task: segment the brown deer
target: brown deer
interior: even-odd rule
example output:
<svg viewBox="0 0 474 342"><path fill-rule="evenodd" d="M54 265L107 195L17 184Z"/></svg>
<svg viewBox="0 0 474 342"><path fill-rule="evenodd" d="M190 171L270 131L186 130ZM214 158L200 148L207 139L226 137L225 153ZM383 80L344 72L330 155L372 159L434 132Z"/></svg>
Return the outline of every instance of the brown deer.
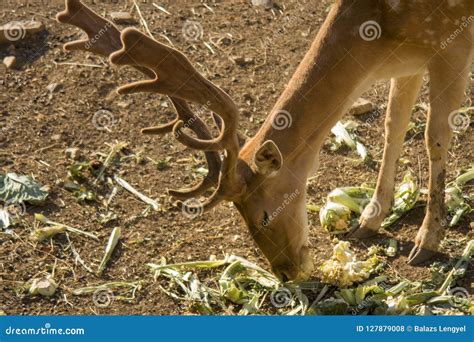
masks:
<svg viewBox="0 0 474 342"><path fill-rule="evenodd" d="M190 148L204 151L210 171L202 182L192 189L170 191L179 200L195 199L211 188L216 190L201 206L206 211L223 200L233 202L243 217L255 241L271 264L273 271L284 280L307 278L313 269L308 245L308 225L305 204L307 178L318 168L318 154L329 131L360 95L379 79L392 79L385 125L386 132L383 159L374 196L362 214L358 228L351 233L353 237L364 238L375 234L389 210L393 194L396 162L400 155L411 112L422 84L423 75L427 72L430 78L429 90L430 106L426 131L426 140L429 157L429 194L427 211L409 258L409 264L418 264L431 258L437 250L443 235L445 167L452 129L450 121L462 103L474 52L474 2L470 0L337 0L310 48L258 133L243 145L237 130L239 111L232 99L220 88L202 76L182 53L131 28L120 31L117 27L85 6L78 0L66 0L66 9L56 17L59 22L77 26L87 33L88 39L67 43L64 49L90 51L108 57L112 64L133 66L150 78L118 88L118 93L155 92L169 96L177 112L177 118L168 124L141 130L147 134L173 133L177 140ZM213 137L204 122L189 109L188 101L203 105L212 113L220 136ZM185 133L184 127L193 130L195 137Z"/></svg>

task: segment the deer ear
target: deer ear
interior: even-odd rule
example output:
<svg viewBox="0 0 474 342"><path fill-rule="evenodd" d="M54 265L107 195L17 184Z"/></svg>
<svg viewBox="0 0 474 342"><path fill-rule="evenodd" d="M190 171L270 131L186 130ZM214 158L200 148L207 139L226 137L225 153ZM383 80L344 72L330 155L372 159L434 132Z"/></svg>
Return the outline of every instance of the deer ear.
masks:
<svg viewBox="0 0 474 342"><path fill-rule="evenodd" d="M280 170L283 163L283 158L280 151L275 143L271 140L267 140L267 141L263 143L256 153L254 158L254 162L257 168L257 173L264 175L269 175Z"/></svg>

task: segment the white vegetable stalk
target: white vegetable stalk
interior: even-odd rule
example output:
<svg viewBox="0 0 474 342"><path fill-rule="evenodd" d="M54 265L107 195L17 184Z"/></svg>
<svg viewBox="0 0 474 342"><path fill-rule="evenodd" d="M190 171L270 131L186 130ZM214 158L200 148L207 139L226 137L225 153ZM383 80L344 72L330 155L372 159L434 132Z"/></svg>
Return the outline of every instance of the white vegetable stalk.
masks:
<svg viewBox="0 0 474 342"><path fill-rule="evenodd" d="M335 135L336 147L337 147L343 144L352 150L357 152L360 156L363 161L369 161L370 157L364 145L358 141L358 138L354 132L353 132L358 125L350 121L343 124L342 122L338 121L331 131Z"/></svg>
<svg viewBox="0 0 474 342"><path fill-rule="evenodd" d="M332 234L338 234L347 232L350 228L352 219L355 217L360 215L364 207L369 201L374 191L373 189L365 187L343 187L334 189L328 196L326 205L320 210L320 221L324 229L325 229Z"/></svg>
<svg viewBox="0 0 474 342"><path fill-rule="evenodd" d="M121 228L119 227L115 227L117 228L114 228L109 238L108 245L107 243L105 254L100 264L98 270L98 274L101 275L105 268L107 263L111 257L114 250L118 242L121 237Z"/></svg>
<svg viewBox="0 0 474 342"><path fill-rule="evenodd" d="M351 210L347 207L341 204L333 202L329 202L320 210L320 221L324 229L333 234L337 234L346 232L349 228L349 224L351 215Z"/></svg>

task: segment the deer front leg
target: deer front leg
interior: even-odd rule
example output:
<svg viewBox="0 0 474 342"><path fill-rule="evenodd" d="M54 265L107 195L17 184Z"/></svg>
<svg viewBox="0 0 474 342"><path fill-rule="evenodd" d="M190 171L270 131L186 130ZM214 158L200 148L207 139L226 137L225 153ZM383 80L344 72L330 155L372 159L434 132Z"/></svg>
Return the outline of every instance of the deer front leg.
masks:
<svg viewBox="0 0 474 342"><path fill-rule="evenodd" d="M370 202L363 211L359 221L359 227L350 236L360 238L366 238L374 235L379 229L383 220L388 213L393 199L394 183L396 171L396 163L403 149L403 144L411 114L411 112L422 84L423 78L422 74L392 79L387 112L385 122L385 141L383 159L379 173L375 192Z"/></svg>
<svg viewBox="0 0 474 342"><path fill-rule="evenodd" d="M465 89L466 89L469 72L468 68L470 59L459 61L459 56L468 57L470 52L464 53L458 52L456 56L450 59L446 56L436 59L429 68L430 78L430 108L425 136L429 158L429 194L426 214L415 240L415 246L410 253L408 263L412 265L416 265L428 260L437 252L439 244L443 238L445 230L442 223L446 215L444 202L445 192L445 184L446 164L449 146L453 128L450 124L452 117L460 107Z"/></svg>

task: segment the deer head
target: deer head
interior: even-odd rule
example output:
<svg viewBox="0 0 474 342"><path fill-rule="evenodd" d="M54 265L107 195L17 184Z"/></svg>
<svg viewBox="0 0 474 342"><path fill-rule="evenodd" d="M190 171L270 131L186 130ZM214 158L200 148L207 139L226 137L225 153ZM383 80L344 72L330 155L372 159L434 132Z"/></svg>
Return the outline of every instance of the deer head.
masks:
<svg viewBox="0 0 474 342"><path fill-rule="evenodd" d="M120 32L115 25L86 7L78 0L66 0L66 9L57 15L57 21L79 27L87 33L88 39L72 42L65 45L65 50L86 50L108 57L111 64L136 67L149 78L118 88L118 94L128 94L140 92L151 92L168 95L175 108L178 117L168 124L142 129L143 134L155 134L172 133L179 142L192 149L204 151L210 172L201 183L190 189L168 191L188 210L197 210L196 205L188 206L189 200L203 195L209 189L214 188L212 195L199 205L205 212L222 201L232 201L243 217L255 241L271 264L274 272L283 279L305 278L311 273L312 264L307 245L308 227L305 206L305 175L301 177L302 181L295 182L295 170L284 167L285 161L275 141L263 138L265 134L258 134L241 148L242 140L237 131L239 110L228 94L199 73L182 53L147 36L132 27ZM204 106L212 115L219 132L219 137L213 137L205 123L188 106L187 101ZM186 129L193 131L196 137L186 134Z"/></svg>

